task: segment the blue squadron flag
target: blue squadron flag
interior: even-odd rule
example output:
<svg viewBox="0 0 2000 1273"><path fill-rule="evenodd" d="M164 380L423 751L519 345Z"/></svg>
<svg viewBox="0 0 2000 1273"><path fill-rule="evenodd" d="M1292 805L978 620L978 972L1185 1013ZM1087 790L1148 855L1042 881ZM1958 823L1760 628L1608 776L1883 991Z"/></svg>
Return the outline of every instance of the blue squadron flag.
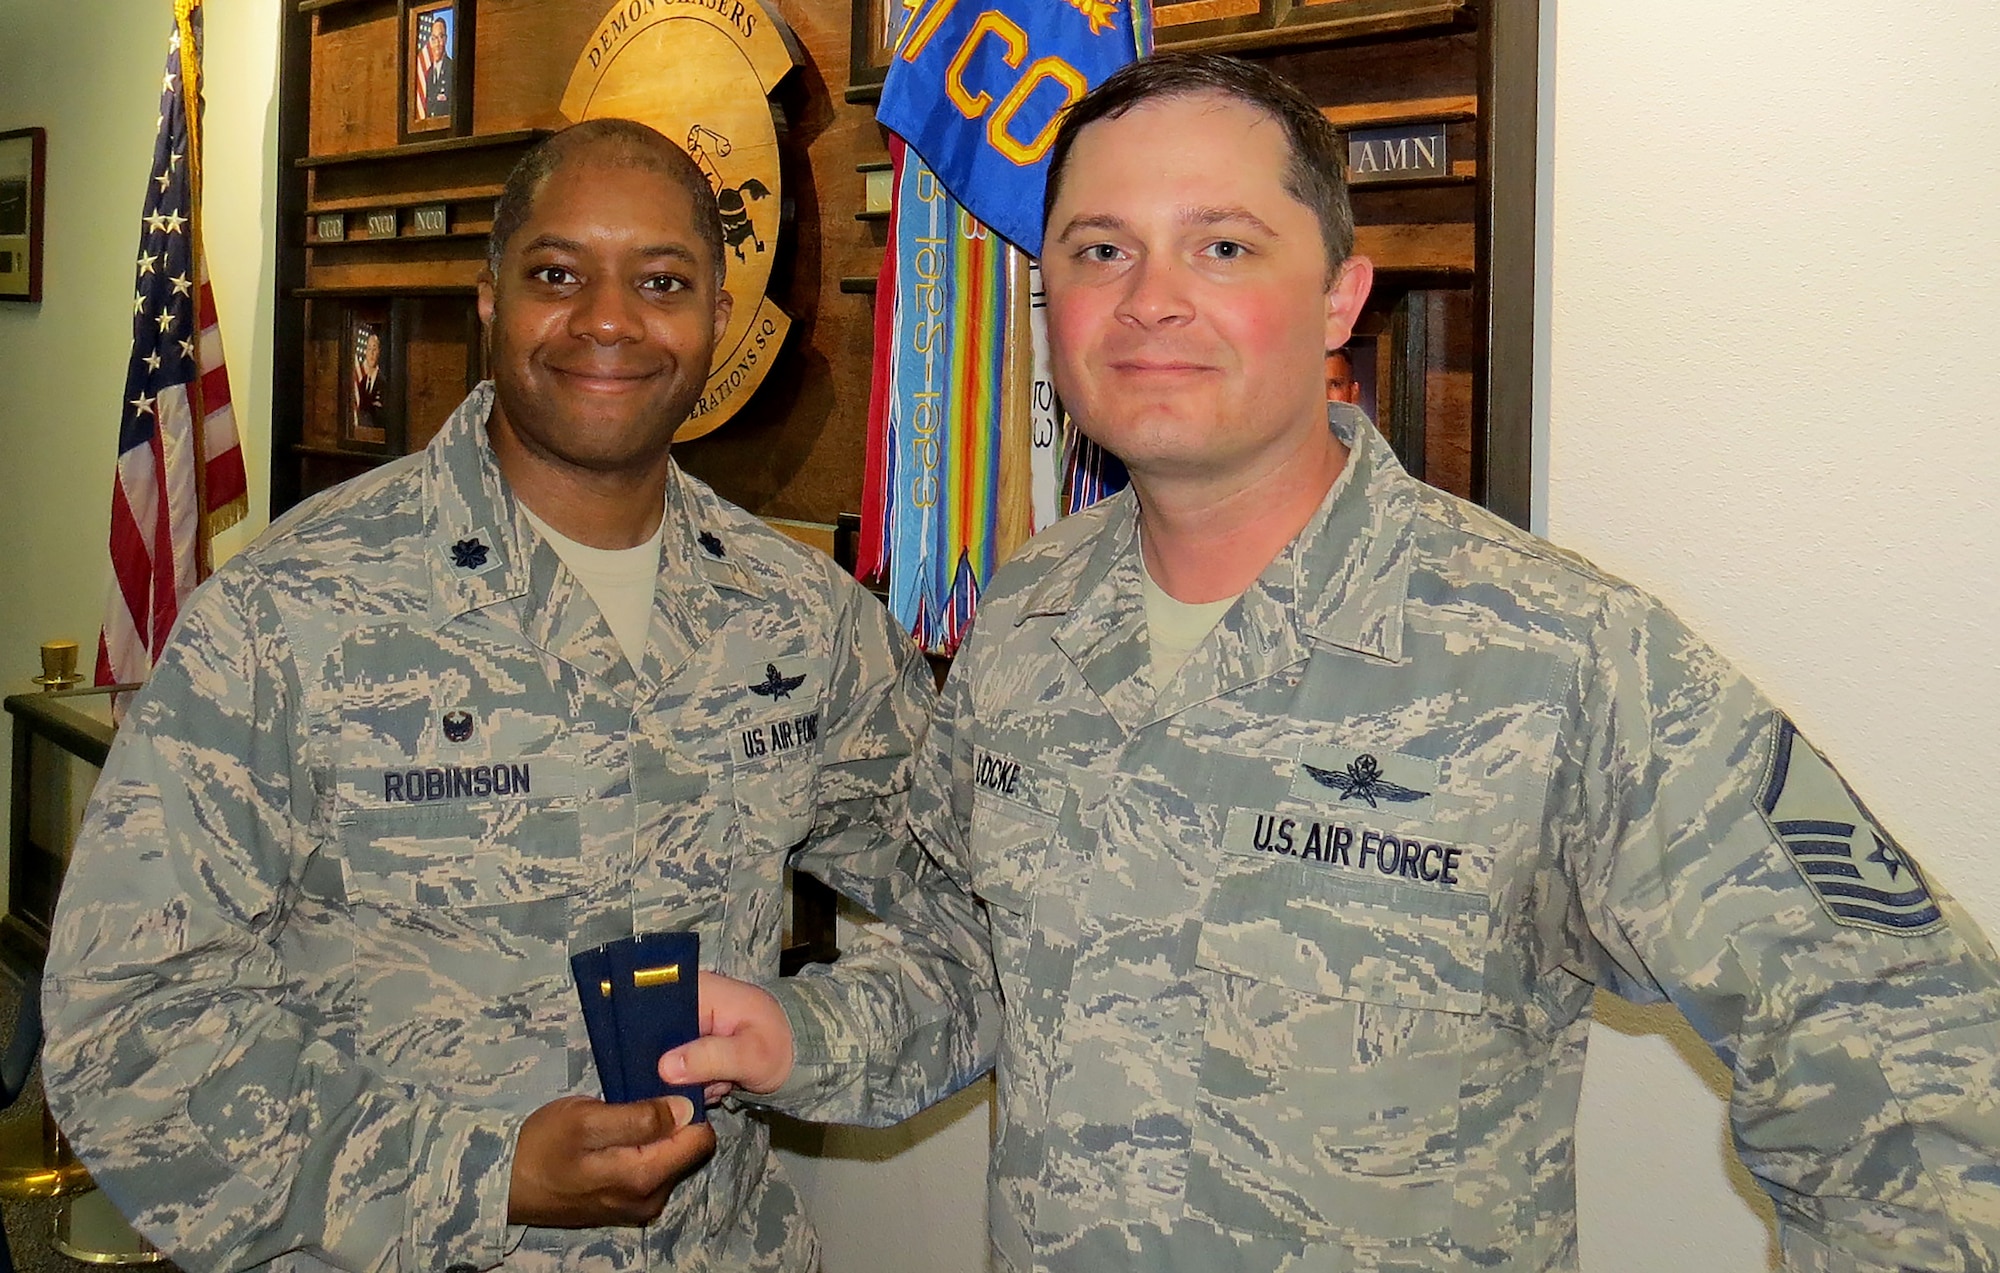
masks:
<svg viewBox="0 0 2000 1273"><path fill-rule="evenodd" d="M889 130L896 177L887 255L877 289L877 365L871 397L868 473L860 563L864 576L887 578L891 610L927 651L950 653L969 624L978 594L998 564L1037 526L1117 488L1096 448L1064 436L1040 330L1039 288L1031 278L1031 258L1038 254L1048 158L1063 111L1118 68L1147 51L1150 41L1148 0L909 0L876 115Z"/></svg>
<svg viewBox="0 0 2000 1273"><path fill-rule="evenodd" d="M1147 0L980 0L932 0L909 9L877 110L878 121L910 144L963 207L1032 257L1040 256L1042 202L1049 153L1063 111L1117 69L1145 52Z"/></svg>

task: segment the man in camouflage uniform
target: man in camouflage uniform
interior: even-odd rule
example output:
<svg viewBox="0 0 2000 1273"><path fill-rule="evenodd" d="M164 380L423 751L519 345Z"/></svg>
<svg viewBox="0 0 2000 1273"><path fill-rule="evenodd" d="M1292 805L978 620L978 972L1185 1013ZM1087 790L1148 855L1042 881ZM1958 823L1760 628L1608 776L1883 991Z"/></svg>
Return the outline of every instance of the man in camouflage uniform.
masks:
<svg viewBox="0 0 2000 1273"><path fill-rule="evenodd" d="M1370 284L1353 247L1337 137L1308 101L1260 69L1185 54L1128 67L1071 110L1054 147L1043 258L1057 385L1082 428L1126 461L1135 489L1046 531L996 576L946 687L916 817L986 904L1005 1008L991 1202L996 1266L1020 1273L1574 1270L1574 1124L1594 988L1677 1005L1731 1067L1737 1151L1778 1205L1786 1267L1810 1271L1993 1269L2000 1244L2000 974L1991 947L1769 702L1651 598L1484 512L1412 480L1356 409L1325 403L1321 352L1344 342ZM1160 647L1178 633L1192 650L1181 663Z"/></svg>
<svg viewBox="0 0 2000 1273"><path fill-rule="evenodd" d="M501 203L480 298L497 383L476 388L427 449L307 503L202 589L119 736L91 807L59 907L48 966L46 1078L52 1107L100 1184L137 1226L190 1269L511 1270L814 1270L818 1246L759 1124L729 1104L696 1126L684 1098L603 1105L568 961L571 952L638 932L697 930L705 964L751 982L777 978L787 862L816 873L897 927L901 941L860 940L841 961L772 990L816 1030L770 1104L811 1116L886 1122L955 1089L984 1066L980 1003L991 977L973 902L927 863L904 829L911 749L933 700L926 666L876 602L838 571L678 472L667 445L701 388L728 313L716 206L698 170L663 137L626 121L600 121L563 132L523 162ZM642 549L631 638L569 560Z"/></svg>

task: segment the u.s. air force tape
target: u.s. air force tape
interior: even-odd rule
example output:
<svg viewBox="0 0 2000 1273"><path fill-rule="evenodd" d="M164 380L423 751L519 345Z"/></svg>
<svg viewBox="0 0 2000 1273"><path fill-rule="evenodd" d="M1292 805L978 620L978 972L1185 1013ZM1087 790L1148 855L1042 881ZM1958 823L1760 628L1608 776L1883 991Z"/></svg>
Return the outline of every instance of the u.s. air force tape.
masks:
<svg viewBox="0 0 2000 1273"><path fill-rule="evenodd" d="M780 755L814 744L818 740L820 713L816 710L756 723L741 729L735 743L737 759L743 762L752 762L764 757Z"/></svg>
<svg viewBox="0 0 2000 1273"><path fill-rule="evenodd" d="M1353 821L1317 818L1293 813L1237 808L1227 814L1222 847L1231 852L1254 856L1283 856L1335 872L1451 890L1461 887L1462 848L1413 836L1395 836Z"/></svg>

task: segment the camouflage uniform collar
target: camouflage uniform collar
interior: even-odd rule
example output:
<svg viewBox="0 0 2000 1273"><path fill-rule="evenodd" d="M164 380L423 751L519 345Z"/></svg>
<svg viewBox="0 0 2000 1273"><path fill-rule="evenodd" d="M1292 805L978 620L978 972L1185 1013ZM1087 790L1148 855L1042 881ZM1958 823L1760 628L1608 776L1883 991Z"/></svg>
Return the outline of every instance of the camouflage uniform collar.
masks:
<svg viewBox="0 0 2000 1273"><path fill-rule="evenodd" d="M1313 520L1267 570L1260 583L1282 581L1295 592L1298 630L1304 636L1390 662L1401 661L1404 611L1411 565L1418 490L1380 433L1359 409L1347 404L1329 404L1329 425L1351 453Z"/></svg>
<svg viewBox="0 0 2000 1273"><path fill-rule="evenodd" d="M1037 614L1064 616L1051 634L1052 641L1072 662L1115 720L1129 733L1153 720L1158 691L1152 680L1144 601L1135 494L1128 489L1080 515L1102 519L1101 528L1086 541L1094 550L1075 553L1055 565L1042 586L1030 597L1021 617Z"/></svg>
<svg viewBox="0 0 2000 1273"><path fill-rule="evenodd" d="M727 520L725 505L673 463L669 469L663 514L667 526L662 540L653 616L639 678L647 686L661 686L685 665L728 621L740 602L724 599L724 590L762 601L771 595L765 584L713 529Z"/></svg>
<svg viewBox="0 0 2000 1273"><path fill-rule="evenodd" d="M493 454L486 426L495 399L491 381L479 384L455 410L426 451L424 494L433 584L433 617L439 624L486 606L532 594L552 599L559 560L531 529ZM661 578L669 611L687 638L707 632L716 586L757 598L767 597L768 587L738 559L703 550L701 537L727 518L722 503L674 466L670 470L663 513L669 524L662 543ZM537 610L547 616L558 607L540 606Z"/></svg>
<svg viewBox="0 0 2000 1273"><path fill-rule="evenodd" d="M464 614L528 593L530 553L523 548L532 542L517 525L516 504L491 451L485 425L494 401L491 381L477 385L453 412L426 449L423 489L425 523L430 549L433 621L441 625Z"/></svg>
<svg viewBox="0 0 2000 1273"><path fill-rule="evenodd" d="M1049 566L1041 579L1025 594L1016 624L1030 618L1063 615L1076 610L1125 555L1137 552L1137 503L1135 494L1128 488L1073 516L1080 521L1095 518L1101 526L1079 538L1076 549Z"/></svg>
<svg viewBox="0 0 2000 1273"><path fill-rule="evenodd" d="M1403 607L1407 592L1417 494L1415 485L1367 417L1350 404L1330 404L1328 425L1349 449L1349 458L1311 521L1249 589L1282 606L1291 615L1298 635L1392 662L1402 658ZM1080 540L1079 550L1053 563L1042 580L1026 594L1018 620L1083 612L1083 619L1104 635L1117 626L1104 621L1130 608L1111 596L1138 577L1117 567L1138 557L1137 500L1129 489L1078 516L1102 518L1100 529ZM1138 597L1125 599L1143 609Z"/></svg>
<svg viewBox="0 0 2000 1273"><path fill-rule="evenodd" d="M671 470L666 494L669 529L663 543L662 573L676 586L689 586L696 580L705 580L707 584L765 601L772 596L771 581L753 569L734 535L717 535L717 528L731 527L744 514L674 464Z"/></svg>

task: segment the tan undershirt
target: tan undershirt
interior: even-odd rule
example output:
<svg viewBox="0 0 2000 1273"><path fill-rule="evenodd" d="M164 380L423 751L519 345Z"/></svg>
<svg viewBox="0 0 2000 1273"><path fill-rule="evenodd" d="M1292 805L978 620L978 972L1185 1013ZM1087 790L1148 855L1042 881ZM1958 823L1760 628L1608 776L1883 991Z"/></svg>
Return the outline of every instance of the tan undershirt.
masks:
<svg viewBox="0 0 2000 1273"><path fill-rule="evenodd" d="M523 513L581 583L606 620L632 669L639 669L646 646L666 525L665 516L649 541L625 549L605 550L586 545L560 534L523 505Z"/></svg>
<svg viewBox="0 0 2000 1273"><path fill-rule="evenodd" d="M1186 603L1173 598L1160 587L1142 566L1144 603L1150 646L1149 654L1153 684L1158 687L1165 687L1204 638L1239 598L1234 596L1204 603Z"/></svg>

